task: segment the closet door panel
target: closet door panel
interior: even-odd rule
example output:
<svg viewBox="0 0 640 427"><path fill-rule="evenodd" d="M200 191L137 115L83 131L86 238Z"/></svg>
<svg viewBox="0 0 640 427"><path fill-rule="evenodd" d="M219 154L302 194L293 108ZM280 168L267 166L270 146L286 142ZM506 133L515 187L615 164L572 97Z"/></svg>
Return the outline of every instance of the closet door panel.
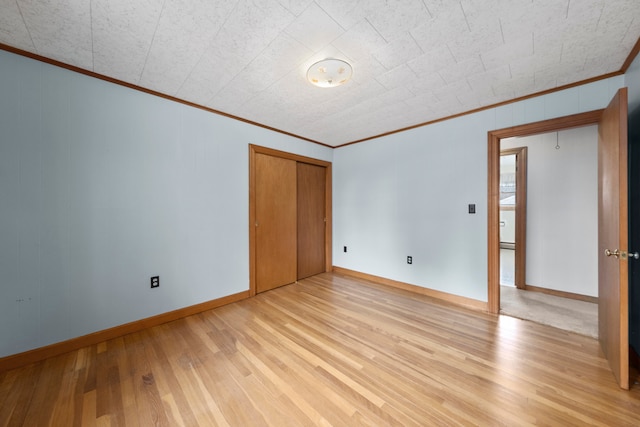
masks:
<svg viewBox="0 0 640 427"><path fill-rule="evenodd" d="M255 158L256 212L256 284L257 292L263 292L296 281L297 266L296 262L297 254L297 207L296 203L297 193L296 188L297 172L296 161L257 153Z"/></svg>
<svg viewBox="0 0 640 427"><path fill-rule="evenodd" d="M298 231L297 238L297 279L305 278L325 271L325 229L326 225L325 208L325 199L326 167L298 162L297 167L297 227Z"/></svg>

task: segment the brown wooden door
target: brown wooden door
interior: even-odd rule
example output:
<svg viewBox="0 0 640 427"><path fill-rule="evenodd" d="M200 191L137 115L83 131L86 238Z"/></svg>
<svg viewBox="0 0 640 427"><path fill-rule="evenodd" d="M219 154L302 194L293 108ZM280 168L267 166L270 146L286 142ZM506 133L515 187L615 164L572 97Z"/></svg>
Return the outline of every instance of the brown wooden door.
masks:
<svg viewBox="0 0 640 427"><path fill-rule="evenodd" d="M296 186L297 174L296 161L268 155L257 153L255 159L255 176L256 198L255 202L256 252L256 292L262 292L296 281L296 250L297 244L296 231L297 225Z"/></svg>
<svg viewBox="0 0 640 427"><path fill-rule="evenodd" d="M297 229L297 279L302 279L325 271L325 228L326 224L325 211L325 167L299 162L297 166Z"/></svg>
<svg viewBox="0 0 640 427"><path fill-rule="evenodd" d="M626 255L628 240L627 205L627 90L624 88L619 90L605 110L599 123L598 132L599 137L598 150L599 244L599 338L602 349L621 388L629 389L628 318L628 267Z"/></svg>

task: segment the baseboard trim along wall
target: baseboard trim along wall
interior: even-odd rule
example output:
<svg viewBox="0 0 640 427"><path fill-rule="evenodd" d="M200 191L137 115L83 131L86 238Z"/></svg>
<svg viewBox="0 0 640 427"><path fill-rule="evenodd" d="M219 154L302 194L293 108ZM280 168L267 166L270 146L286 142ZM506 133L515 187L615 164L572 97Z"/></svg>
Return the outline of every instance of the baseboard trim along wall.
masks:
<svg viewBox="0 0 640 427"><path fill-rule="evenodd" d="M475 310L487 312L488 308L487 302L477 300L440 291L426 288L377 276L352 270L346 269L341 267L333 266L333 273L355 277L396 288L401 289L435 298L443 301Z"/></svg>
<svg viewBox="0 0 640 427"><path fill-rule="evenodd" d="M195 314L245 299L249 297L249 290L242 292L161 314L96 332L61 342L20 353L0 358L0 372L6 371L33 363L52 357L132 333L186 317Z"/></svg>
<svg viewBox="0 0 640 427"><path fill-rule="evenodd" d="M571 299L593 303L598 304L598 297L596 297L574 293L563 291L545 288L538 287L529 285L525 285L525 290L535 292L544 293L550 295Z"/></svg>

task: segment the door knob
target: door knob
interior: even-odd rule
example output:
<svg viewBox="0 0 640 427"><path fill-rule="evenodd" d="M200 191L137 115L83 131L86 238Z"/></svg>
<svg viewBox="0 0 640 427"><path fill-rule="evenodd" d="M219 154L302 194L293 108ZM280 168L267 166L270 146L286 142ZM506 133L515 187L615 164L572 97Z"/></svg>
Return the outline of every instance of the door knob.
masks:
<svg viewBox="0 0 640 427"><path fill-rule="evenodd" d="M605 249L605 255L608 257L613 256L616 258L618 258L620 255L620 253L618 249L616 249L612 251L608 249Z"/></svg>
<svg viewBox="0 0 640 427"><path fill-rule="evenodd" d="M640 254L637 252L633 252L635 253L629 253L628 255L629 259L633 259L631 258L638 260L636 259L640 259Z"/></svg>

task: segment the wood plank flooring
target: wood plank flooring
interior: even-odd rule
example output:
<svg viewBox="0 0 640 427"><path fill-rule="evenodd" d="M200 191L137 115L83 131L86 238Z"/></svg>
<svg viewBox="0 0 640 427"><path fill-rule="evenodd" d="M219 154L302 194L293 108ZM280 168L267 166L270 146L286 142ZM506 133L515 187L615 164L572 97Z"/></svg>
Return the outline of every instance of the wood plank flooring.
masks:
<svg viewBox="0 0 640 427"><path fill-rule="evenodd" d="M640 426L640 388L637 384L628 392L619 389L594 339L521 320L470 311L408 292L334 274L321 274L252 298L0 374L0 426L320 426L537 425Z"/></svg>

